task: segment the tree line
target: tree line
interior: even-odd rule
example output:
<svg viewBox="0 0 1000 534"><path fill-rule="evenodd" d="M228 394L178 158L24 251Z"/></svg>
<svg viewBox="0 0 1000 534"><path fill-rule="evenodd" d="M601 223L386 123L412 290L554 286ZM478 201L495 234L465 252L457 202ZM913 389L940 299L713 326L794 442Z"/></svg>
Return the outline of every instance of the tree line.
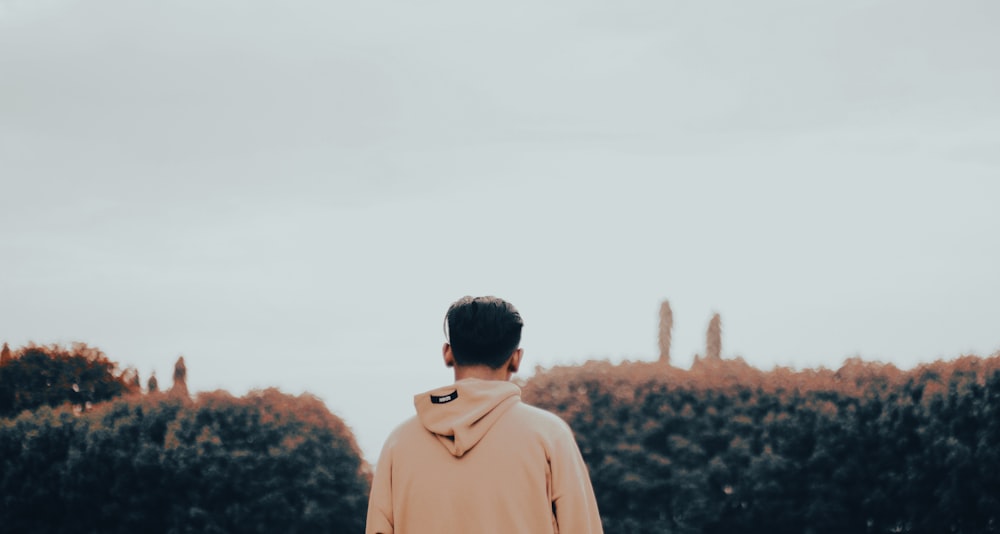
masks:
<svg viewBox="0 0 1000 534"><path fill-rule="evenodd" d="M1000 354L988 358L968 357L921 366L905 372L892 366L850 359L838 370L757 370L741 360L702 359L687 371L661 363L590 364L541 370L523 385L525 401L555 412L571 424L590 471L607 533L712 533L737 532L808 533L942 533L983 533L1000 531Z"/></svg>
<svg viewBox="0 0 1000 534"><path fill-rule="evenodd" d="M140 391L137 374L134 369L119 370L117 365L99 350L82 343L77 343L68 348L57 345L45 346L29 345L13 352L5 342L0 350L0 417L11 417L25 410L32 410L44 406L72 405L80 412L97 403L126 394Z"/></svg>
<svg viewBox="0 0 1000 534"><path fill-rule="evenodd" d="M89 533L358 532L363 530L370 474L350 430L315 396L290 396L272 388L237 398L223 391L188 396L183 358L175 365L174 386L162 393L153 382L150 393L140 394L137 375L118 369L99 352L81 344L70 349L31 346L12 353L6 347L0 365L0 388L7 402L0 418L0 525L5 533Z"/></svg>
<svg viewBox="0 0 1000 534"><path fill-rule="evenodd" d="M740 359L722 359L710 350L687 371L666 362L592 362L579 366L539 369L521 384L525 401L557 413L572 426L589 469L607 533L696 533L749 532L800 533L986 533L1000 531L1000 354L922 365L907 371L853 357L836 370L756 369ZM314 396L290 396L273 389L236 397L222 391L188 395L183 358L175 368L173 386L162 392L152 376L143 394L137 373L120 369L97 350L79 344L71 348L31 347L0 352L0 425L0 524L5 532L361 532L371 476L349 429ZM718 339L717 318L706 340ZM28 373L43 375L19 382Z"/></svg>

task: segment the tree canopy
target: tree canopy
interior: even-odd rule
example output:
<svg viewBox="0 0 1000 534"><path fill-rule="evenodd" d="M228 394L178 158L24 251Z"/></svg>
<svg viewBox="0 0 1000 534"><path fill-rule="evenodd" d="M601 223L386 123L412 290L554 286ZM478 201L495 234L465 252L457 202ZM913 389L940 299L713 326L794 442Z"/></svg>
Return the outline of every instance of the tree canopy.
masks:
<svg viewBox="0 0 1000 534"><path fill-rule="evenodd" d="M980 533L1000 531L1000 354L989 358L964 357L952 362L939 362L903 372L893 366L850 359L839 370L757 370L739 360L702 360L688 371L653 363L591 364L542 370L524 384L524 400L559 414L572 426L591 475L608 534L643 532L670 533L707 532L837 533L848 532Z"/></svg>
<svg viewBox="0 0 1000 534"><path fill-rule="evenodd" d="M30 345L11 352L5 342L0 363L0 417L11 417L25 410L31 410L44 406L54 407L66 403L71 404L79 410L85 410L92 405L127 393L138 391L125 372L121 370L99 350L80 343L73 344L69 349L57 345L45 346Z"/></svg>
<svg viewBox="0 0 1000 534"><path fill-rule="evenodd" d="M124 397L95 406L91 411L77 415L68 407L53 409L46 406L13 419L0 419L0 524L7 533L147 532L152 533L206 532L362 532L370 475L349 429L316 398L308 395L294 397L269 388L237 398L221 391L197 395L194 400L167 394Z"/></svg>

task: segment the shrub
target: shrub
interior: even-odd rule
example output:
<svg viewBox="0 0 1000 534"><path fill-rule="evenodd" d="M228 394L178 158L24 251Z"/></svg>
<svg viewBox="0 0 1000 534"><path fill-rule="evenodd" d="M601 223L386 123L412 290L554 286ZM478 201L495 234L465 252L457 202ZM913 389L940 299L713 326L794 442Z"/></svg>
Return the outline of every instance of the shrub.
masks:
<svg viewBox="0 0 1000 534"><path fill-rule="evenodd" d="M128 397L98 405L91 411L77 416L69 409L42 408L10 420L0 420L0 520L5 532L140 532L161 533L200 532L355 532L363 530L370 475L349 429L314 396L289 396L271 388L236 398L224 392L201 394L194 401L162 394Z"/></svg>
<svg viewBox="0 0 1000 534"><path fill-rule="evenodd" d="M591 362L583 366L540 370L523 385L523 400L557 413L572 426L589 469L607 533L766 532L782 533L867 532L998 532L1000 523L1000 354L986 359L971 357L925 365L904 373L892 366L850 359L836 372L823 369L798 372L782 368L763 373L739 360L703 360L689 371L653 364Z"/></svg>

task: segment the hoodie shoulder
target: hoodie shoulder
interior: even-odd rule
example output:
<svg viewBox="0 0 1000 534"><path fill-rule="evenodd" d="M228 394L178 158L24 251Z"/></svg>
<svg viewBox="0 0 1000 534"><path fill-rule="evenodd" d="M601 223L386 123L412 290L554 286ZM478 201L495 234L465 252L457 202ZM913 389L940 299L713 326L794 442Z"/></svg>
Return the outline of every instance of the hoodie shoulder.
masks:
<svg viewBox="0 0 1000 534"><path fill-rule="evenodd" d="M549 411L526 403L522 401L517 404L517 408L522 412L522 417L533 420L542 425L560 427L569 431L569 425L559 416Z"/></svg>
<svg viewBox="0 0 1000 534"><path fill-rule="evenodd" d="M523 402L518 402L512 409L512 414L519 425L529 428L535 433L550 440L564 439L568 437L573 440L573 433L569 424L556 414Z"/></svg>
<svg viewBox="0 0 1000 534"><path fill-rule="evenodd" d="M393 448L398 442L406 442L409 436L415 433L421 433L425 432L416 414L399 423L390 433L387 437L384 443L384 448L388 449Z"/></svg>

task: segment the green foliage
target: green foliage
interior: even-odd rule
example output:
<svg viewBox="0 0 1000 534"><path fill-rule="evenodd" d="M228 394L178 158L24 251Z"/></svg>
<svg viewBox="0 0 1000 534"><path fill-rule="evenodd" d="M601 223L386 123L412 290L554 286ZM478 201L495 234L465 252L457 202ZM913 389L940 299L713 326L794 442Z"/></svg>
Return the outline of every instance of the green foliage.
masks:
<svg viewBox="0 0 1000 534"><path fill-rule="evenodd" d="M759 371L738 360L703 360L689 371L654 364L590 362L586 365L537 372L523 387L525 401L560 414L573 428L589 468L607 533L711 533L720 532L831 533L852 532L979 533L1000 531L1000 357L983 358L967 357L948 363L939 362L903 372L892 366L849 359L839 370Z"/></svg>
<svg viewBox="0 0 1000 534"><path fill-rule="evenodd" d="M100 533L265 532L362 532L370 477L350 430L317 399L310 396L293 397L271 389L236 398L222 391L199 395L194 401L168 395L131 396L96 406L92 411L77 415L72 410L43 408L0 422L0 522L4 532Z"/></svg>
<svg viewBox="0 0 1000 534"><path fill-rule="evenodd" d="M68 349L55 345L44 347L29 345L14 353L4 344L4 355L0 360L0 417L12 417L25 410L33 410L43 406L53 407L69 403L84 411L91 405L125 394L138 391L123 373L102 352L79 342Z"/></svg>

